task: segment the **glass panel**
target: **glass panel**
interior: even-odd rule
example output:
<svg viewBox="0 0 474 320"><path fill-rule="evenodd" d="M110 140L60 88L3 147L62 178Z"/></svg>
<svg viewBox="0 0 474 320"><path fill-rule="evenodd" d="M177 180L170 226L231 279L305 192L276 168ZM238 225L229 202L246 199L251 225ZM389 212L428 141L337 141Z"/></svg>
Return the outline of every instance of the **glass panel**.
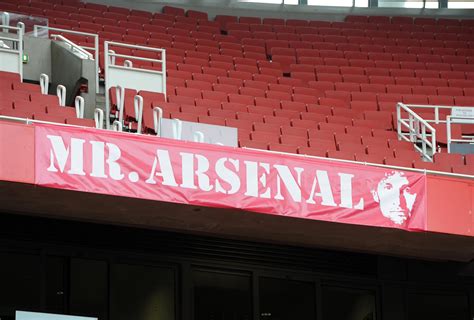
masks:
<svg viewBox="0 0 474 320"><path fill-rule="evenodd" d="M423 8L423 1L415 0L394 1L392 0L379 0L378 2L378 6L381 7L387 7L406 8Z"/></svg>
<svg viewBox="0 0 474 320"><path fill-rule="evenodd" d="M314 320L316 307L315 302L315 288L313 283L289 280L261 277L259 283L260 305L260 319L265 320Z"/></svg>
<svg viewBox="0 0 474 320"><path fill-rule="evenodd" d="M175 319L175 272L172 268L167 268L147 266L116 264L111 266L110 281L110 319L117 320L171 320Z"/></svg>
<svg viewBox="0 0 474 320"><path fill-rule="evenodd" d="M257 3L261 3L278 4L282 4L282 1L284 0L239 0L239 2L246 2Z"/></svg>
<svg viewBox="0 0 474 320"><path fill-rule="evenodd" d="M3 320L13 320L15 311L18 310L39 311L40 305L41 277L40 256L26 254L0 253L0 318Z"/></svg>
<svg viewBox="0 0 474 320"><path fill-rule="evenodd" d="M355 7L368 7L368 0L355 0Z"/></svg>
<svg viewBox="0 0 474 320"><path fill-rule="evenodd" d="M448 8L453 9L473 9L474 7L474 2L473 0L469 1L455 0L449 0L448 3Z"/></svg>
<svg viewBox="0 0 474 320"><path fill-rule="evenodd" d="M406 299L407 320L430 319L438 319L461 320L469 319L469 303L467 295L452 295L413 293L408 293Z"/></svg>
<svg viewBox="0 0 474 320"><path fill-rule="evenodd" d="M322 298L323 304L322 308L323 314L323 320L376 320L375 313L376 308L375 305L375 295L372 291L337 287L331 287L327 286L322 288Z"/></svg>
<svg viewBox="0 0 474 320"><path fill-rule="evenodd" d="M308 5L328 6L335 6L352 7L353 5L353 0L330 0L332 1L324 0L308 0Z"/></svg>
<svg viewBox="0 0 474 320"><path fill-rule="evenodd" d="M439 4L438 0L426 0L425 7L426 8L433 9L437 9L439 8Z"/></svg>
<svg viewBox="0 0 474 320"><path fill-rule="evenodd" d="M258 3L262 3L279 4L283 4L281 3L292 5L297 5L299 4L299 0L238 0L238 2L243 2Z"/></svg>
<svg viewBox="0 0 474 320"><path fill-rule="evenodd" d="M251 278L248 274L236 274L197 270L193 270L194 290L194 294L195 320L250 320L252 317L252 301Z"/></svg>
<svg viewBox="0 0 474 320"><path fill-rule="evenodd" d="M37 25L44 26L48 26L48 19L46 18L26 15L14 13L9 13L9 20L10 26L16 26L20 22L24 23L25 27L25 33L28 34L32 35L33 34L34 26Z"/></svg>
<svg viewBox="0 0 474 320"><path fill-rule="evenodd" d="M108 279L107 263L104 261L81 259L71 259L70 266L70 301L69 305L71 314L86 316L97 317L101 320L107 319L108 299Z"/></svg>

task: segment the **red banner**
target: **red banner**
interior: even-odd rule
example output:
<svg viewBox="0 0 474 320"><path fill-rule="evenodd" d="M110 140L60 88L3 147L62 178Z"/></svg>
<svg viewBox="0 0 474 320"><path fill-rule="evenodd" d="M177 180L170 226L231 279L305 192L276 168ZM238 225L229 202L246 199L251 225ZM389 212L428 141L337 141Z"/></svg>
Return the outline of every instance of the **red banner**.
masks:
<svg viewBox="0 0 474 320"><path fill-rule="evenodd" d="M164 139L151 136L137 135L100 130L47 125L35 125L36 184L48 187L137 198L215 207L229 207L270 214L317 220L415 230L426 230L426 176L419 173L399 171L344 162L287 154L281 154Z"/></svg>

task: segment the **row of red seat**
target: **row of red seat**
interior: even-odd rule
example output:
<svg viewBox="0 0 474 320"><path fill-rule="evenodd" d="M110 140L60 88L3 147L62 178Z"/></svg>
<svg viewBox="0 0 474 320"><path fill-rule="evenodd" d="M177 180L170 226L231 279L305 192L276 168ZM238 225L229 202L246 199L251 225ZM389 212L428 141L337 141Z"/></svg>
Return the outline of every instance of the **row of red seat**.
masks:
<svg viewBox="0 0 474 320"><path fill-rule="evenodd" d="M334 24L330 26L298 27L281 27L260 25L256 25L241 23L231 23L227 25L227 33L230 34L233 32L249 32L253 34L267 34L267 37L273 34L292 34L296 35L301 34L312 34L342 36L364 36L380 38L386 38L392 35L406 35L401 37L428 39L434 39L438 36L444 38L440 35L457 34L461 35L467 39L472 39L472 36L469 36L472 31L472 27L460 27L448 28L432 27L428 28L416 27L412 25L404 26L399 26L395 28L389 25L388 29L385 25L379 25L377 29L366 29L365 26L357 25L355 29L353 24L348 24L344 26L335 27ZM317 23L320 24L319 20Z"/></svg>
<svg viewBox="0 0 474 320"><path fill-rule="evenodd" d="M364 23L379 23L404 24L427 25L461 26L474 26L474 21L467 19L461 19L437 18L419 17L415 18L411 17L404 17L374 16L362 16L348 15L345 19L346 22Z"/></svg>
<svg viewBox="0 0 474 320"><path fill-rule="evenodd" d="M0 115L7 116L33 119L45 121L56 122L95 127L94 121L89 119L80 119L76 117L76 112L74 108L64 107L60 106L58 97L55 95L45 95L40 92L40 85L25 83L20 82L20 78L18 74L6 72L0 72Z"/></svg>
<svg viewBox="0 0 474 320"><path fill-rule="evenodd" d="M237 92L240 87L247 87L264 91L268 90L284 92L291 96L292 93L302 93L316 96L328 91L336 91L341 92L350 91L352 95L368 97L369 101L376 100L374 96L388 93L411 94L417 95L432 96L470 97L474 96L474 90L470 81L471 87L467 88L436 86L441 79L429 78L421 78L421 81L428 85L424 86L411 84L405 85L401 83L408 83L413 78L395 78L395 83L391 79L393 78L380 77L375 76L371 78L374 83L365 83L361 81L358 75L348 75L341 77L346 82L338 81L328 77L332 74L327 74L329 81L311 81L306 83L295 78L279 77L275 77L259 74L253 74L251 78L239 77L241 74L237 72L228 74L224 72L218 74L194 73L183 71L179 71L169 70L168 85L173 86L189 87L204 90L210 90L214 84L218 84L231 85L225 88L231 92Z"/></svg>
<svg viewBox="0 0 474 320"><path fill-rule="evenodd" d="M407 24L396 25L390 24L377 24L357 23L321 21L312 21L309 26L294 26L282 25L258 24L242 22L236 23L230 23L226 25L226 30L239 30L255 32L273 32L282 33L313 34L317 34L319 30L323 29L325 34L355 35L366 32L373 34L377 38L380 31L383 37L387 37L383 33L390 32L418 32L445 33L451 34L462 33L467 34L473 26L435 26L429 25L423 26L419 25ZM329 30L334 28L334 32Z"/></svg>
<svg viewBox="0 0 474 320"><path fill-rule="evenodd" d="M440 62L401 61L379 60L376 61L361 59L333 58L309 57L302 57L297 59L295 56L277 55L272 55L272 61L279 62L284 73L289 73L291 65L296 63L314 65L323 65L341 67L345 66L346 67L353 66L351 67L372 68L395 69L409 69L449 71L459 71L453 69L452 64ZM465 70L472 70L472 63L471 66L467 65ZM460 68L457 64L455 68Z"/></svg>
<svg viewBox="0 0 474 320"><path fill-rule="evenodd" d="M201 90L194 87L174 87L173 85L168 85L168 100L174 102L178 101L181 103L194 104L194 98L223 101L228 101L228 97L232 96L232 102L236 102L246 104L254 104L254 99L258 99L262 103L279 106L279 101L292 101L306 103L317 103L319 100L321 104L344 108L356 105L354 102L364 102L356 107L357 109L374 110L385 110L394 111L396 102L403 102L407 104L428 105L467 106L472 106L474 100L473 96L447 96L416 94L412 94L411 91L403 93L382 93L342 91L315 91L315 94L300 90L296 91L305 93L294 93L276 90L265 90L249 87L239 87L235 85L225 84L214 84L207 87L200 85Z"/></svg>
<svg viewBox="0 0 474 320"><path fill-rule="evenodd" d="M474 72L450 71L441 71L418 69L363 68L359 67L326 65L316 66L309 64L290 64L287 70L292 77L285 80L283 76L283 70L278 68L279 64L274 63L269 66L261 67L244 64L234 64L230 62L216 61L208 61L200 59L190 58L183 63L169 61L167 66L168 74L174 77L181 77L190 79L190 73L202 73L217 76L252 80L255 74L260 74L271 83L279 77L291 84L302 86L308 86L309 81L317 81L344 82L366 84L377 84L423 86L463 88L473 88Z"/></svg>
<svg viewBox="0 0 474 320"><path fill-rule="evenodd" d="M170 35L163 36L159 35L162 46L168 49L178 49L191 52L197 51L206 54L231 53L237 56L241 56L246 53L251 52L259 53L265 60L267 56L278 55L287 55L299 57L345 57L349 59L366 59L408 61L441 62L461 64L465 64L474 58L474 49L460 48L459 49L439 47L406 47L374 45L340 43L338 44L332 44L316 42L294 42L283 40L268 40L264 42L260 41L256 43L244 41L246 44L224 42L220 43L216 41L196 38L185 38L178 36L171 37ZM134 41L139 39L136 35L130 34L123 34L125 35L115 36L115 40ZM140 39L147 42L155 39Z"/></svg>
<svg viewBox="0 0 474 320"><path fill-rule="evenodd" d="M412 43L403 43L391 45L379 45L359 43L340 43L280 40L255 41L255 39L243 39L243 44L236 42L219 42L215 40L196 37L185 37L167 34L156 34L167 48L174 48L178 44L186 43L188 47L184 48L189 51L199 51L211 53L219 53L223 49L247 52L253 52L265 54L268 52L270 56L276 48L287 50L291 55L302 56L326 56L324 52L333 53L339 55L348 53L352 54L347 58L368 59L367 53L386 53L394 55L396 60L417 61L417 54L448 56L470 57L474 56L474 49L463 48L456 45L456 41L448 47L422 46L411 46Z"/></svg>
<svg viewBox="0 0 474 320"><path fill-rule="evenodd" d="M367 28L379 28L378 24L386 27L390 25L394 27L404 25L428 26L451 27L474 27L472 20L466 19L461 20L440 18L439 19L419 17L414 19L410 17L398 17L376 16L371 17L370 19L354 21L349 17L345 22L317 21L312 21L297 19L268 18L252 17L241 17L226 15L217 15L214 20L217 21L222 25L223 29L226 29L227 25L233 23L259 24L268 25L290 26L295 27L304 27L313 26L318 27L337 26L337 27L353 25L360 25ZM172 15L177 15L174 13L168 13Z"/></svg>

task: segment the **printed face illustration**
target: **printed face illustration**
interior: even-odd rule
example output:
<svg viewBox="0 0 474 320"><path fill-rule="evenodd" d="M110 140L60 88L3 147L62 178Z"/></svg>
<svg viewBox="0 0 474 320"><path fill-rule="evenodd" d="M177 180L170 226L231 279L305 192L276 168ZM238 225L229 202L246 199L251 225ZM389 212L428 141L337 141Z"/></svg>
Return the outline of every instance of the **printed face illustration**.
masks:
<svg viewBox="0 0 474 320"><path fill-rule="evenodd" d="M409 182L404 173L393 171L385 176L377 185L376 190L371 190L375 201L379 203L382 214L396 224L401 225L411 216L411 212L417 195L410 192L409 186Z"/></svg>

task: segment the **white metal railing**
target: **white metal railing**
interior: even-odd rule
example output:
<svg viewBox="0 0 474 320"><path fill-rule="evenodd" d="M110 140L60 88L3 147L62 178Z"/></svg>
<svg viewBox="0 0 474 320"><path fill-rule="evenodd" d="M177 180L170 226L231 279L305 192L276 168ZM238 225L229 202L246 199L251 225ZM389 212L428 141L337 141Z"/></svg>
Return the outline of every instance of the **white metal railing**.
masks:
<svg viewBox="0 0 474 320"><path fill-rule="evenodd" d="M161 136L161 129L163 114L163 109L157 106L153 108L154 129L154 130L157 136Z"/></svg>
<svg viewBox="0 0 474 320"><path fill-rule="evenodd" d="M99 72L100 74L99 65L99 53L100 55L99 46L99 36L96 34L76 31L58 28L56 28L40 25L35 25L33 31L33 35L36 37L40 37L43 33L40 31L46 31L47 35L51 32L49 31L59 32L63 34L68 34L81 36L86 37L90 37L94 39L94 47L79 45L75 45L81 48L88 52L91 51L93 52L93 59L95 62L96 84L96 93L99 93Z"/></svg>
<svg viewBox="0 0 474 320"><path fill-rule="evenodd" d="M70 51L78 56L83 59L87 59L92 60L94 59L92 54L84 49L80 46L71 41L65 37L61 35L55 35L55 34L50 37L54 40L59 40L64 43L69 47Z"/></svg>
<svg viewBox="0 0 474 320"><path fill-rule="evenodd" d="M96 108L94 112L94 119L96 127L97 128L104 129L104 113L102 109L98 108Z"/></svg>
<svg viewBox="0 0 474 320"><path fill-rule="evenodd" d="M3 35L0 35L0 40L4 45L0 45L0 54L2 58L0 62L0 70L12 72L19 73L22 81L23 79L23 31L24 33L23 27L13 27L6 25L1 24L0 29L5 33L9 33L12 31L16 32L17 38L14 38ZM11 47L7 45L12 43Z"/></svg>
<svg viewBox="0 0 474 320"><path fill-rule="evenodd" d="M433 161L433 157L436 152L436 129L431 126L428 121L424 119L414 111L413 111L411 107L424 107L422 106L406 105L402 103L397 103L397 130L399 139L413 143L415 149L422 153L423 157L429 161ZM439 119L439 112L437 109L435 117ZM416 144L421 144L421 147Z"/></svg>
<svg viewBox="0 0 474 320"><path fill-rule="evenodd" d="M24 123L28 125L30 124L39 123L55 125L61 126L76 127L83 127L85 126L76 125L61 123L38 120L37 120L26 118L24 118L9 116L0 115L0 120L4 120L8 121ZM96 128L100 129L102 129L96 125Z"/></svg>
<svg viewBox="0 0 474 320"><path fill-rule="evenodd" d="M474 118L460 117L448 115L446 120L447 128L447 149L449 154L451 151L451 143L470 144L474 145L474 136L467 135L463 135L461 139L453 139L452 136L452 124L465 124L474 125Z"/></svg>
<svg viewBox="0 0 474 320"><path fill-rule="evenodd" d="M166 95L166 53L165 49L157 48L114 42L105 41L104 46L105 91L106 109L105 119L107 128L110 128L111 112L111 108L109 98L109 88L121 86L119 87L130 89L134 89L138 91L143 90L162 93ZM131 55L116 53L114 48L123 48L144 51L154 52L158 53L159 58L153 58L141 57L138 55ZM151 62L161 65L161 69L159 70L142 67L138 68L134 66L134 62ZM115 62L117 58L124 59L124 64L120 65ZM119 121L123 122L123 117L120 117ZM118 110L123 113L123 107Z"/></svg>
<svg viewBox="0 0 474 320"><path fill-rule="evenodd" d="M75 103L76 117L79 118L84 118L85 104L84 98L80 96L76 96L75 99Z"/></svg>

